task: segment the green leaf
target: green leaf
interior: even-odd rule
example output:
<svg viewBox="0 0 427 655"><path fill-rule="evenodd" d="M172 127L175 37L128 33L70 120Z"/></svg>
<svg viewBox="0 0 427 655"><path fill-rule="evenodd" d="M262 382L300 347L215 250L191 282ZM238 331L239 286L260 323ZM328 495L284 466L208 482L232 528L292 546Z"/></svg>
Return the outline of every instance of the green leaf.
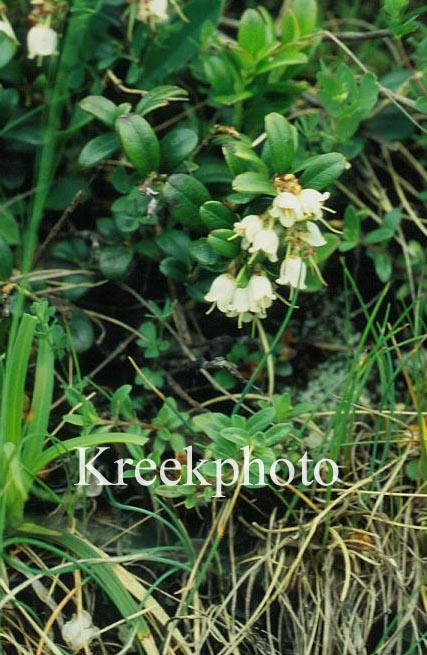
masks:
<svg viewBox="0 0 427 655"><path fill-rule="evenodd" d="M364 238L364 244L371 244L382 243L393 237L393 231L386 227L380 227L369 232Z"/></svg>
<svg viewBox="0 0 427 655"><path fill-rule="evenodd" d="M289 7L294 14L297 20L301 36L304 36L312 33L315 28L317 20L317 9L318 9L316 0L292 0Z"/></svg>
<svg viewBox="0 0 427 655"><path fill-rule="evenodd" d="M179 127L167 133L160 143L161 161L161 170L172 171L180 164L191 154L198 144L198 134L192 130L185 128Z"/></svg>
<svg viewBox="0 0 427 655"><path fill-rule="evenodd" d="M90 140L84 147L80 153L78 160L79 163L82 167L87 168L94 166L113 154L119 149L119 143L115 133L108 133L106 134L100 135Z"/></svg>
<svg viewBox="0 0 427 655"><path fill-rule="evenodd" d="M183 22L179 16L170 23L170 30L168 36L163 39L153 39L152 44L144 55L144 66L141 78L145 86L150 86L155 82L161 80L182 69L191 59L199 49L199 42L203 27L208 21L215 26L221 15L226 0L211 0L207 3L199 0L192 0L185 5L185 12L188 22Z"/></svg>
<svg viewBox="0 0 427 655"><path fill-rule="evenodd" d="M210 230L225 228L231 228L235 222L239 221L239 217L228 207L222 203L217 201L209 201L200 206L200 217L206 227Z"/></svg>
<svg viewBox="0 0 427 655"><path fill-rule="evenodd" d="M283 116L277 113L270 113L265 118L265 128L267 135L267 142L269 146L270 156L275 172L279 174L287 172L292 162L298 147L298 136L296 128L289 123Z"/></svg>
<svg viewBox="0 0 427 655"><path fill-rule="evenodd" d="M0 236L10 245L18 245L21 241L19 227L16 219L13 214L5 209L0 207Z"/></svg>
<svg viewBox="0 0 427 655"><path fill-rule="evenodd" d="M95 336L92 322L81 312L74 312L69 323L70 332L72 337L74 350L79 354L83 353L90 349L93 344Z"/></svg>
<svg viewBox="0 0 427 655"><path fill-rule="evenodd" d="M296 41L300 38L300 29L298 21L293 11L286 9L283 14L282 25L282 32L281 34L283 43L286 44Z"/></svg>
<svg viewBox="0 0 427 655"><path fill-rule="evenodd" d="M90 114L105 124L110 127L114 127L114 123L117 116L117 106L110 100L102 96L91 95L83 99L79 104L80 108L84 111Z"/></svg>
<svg viewBox="0 0 427 655"><path fill-rule="evenodd" d="M239 46L254 56L266 45L266 34L264 21L258 11L254 9L247 9L243 14L240 20L238 30L238 42Z"/></svg>
<svg viewBox="0 0 427 655"><path fill-rule="evenodd" d="M8 280L12 272L13 265L13 261L12 252L9 245L4 238L0 235L0 281L4 282Z"/></svg>
<svg viewBox="0 0 427 655"><path fill-rule="evenodd" d="M388 252L378 251L368 252L368 254L372 259L374 263L376 273L381 282L385 283L389 281L391 277L392 273L392 261L391 257Z"/></svg>
<svg viewBox="0 0 427 655"><path fill-rule="evenodd" d="M118 118L115 123L117 132L123 149L128 159L142 175L147 175L152 172L158 170L160 158L160 149L158 140L154 131L147 121L137 114L128 114Z"/></svg>
<svg viewBox="0 0 427 655"><path fill-rule="evenodd" d="M202 238L192 242L189 249L192 256L201 264L206 268L219 266L217 265L223 261L219 253L214 250L208 242L208 238Z"/></svg>
<svg viewBox="0 0 427 655"><path fill-rule="evenodd" d="M268 427L275 417L276 411L274 407L268 407L257 412L247 420L247 428L248 432L252 433L265 430Z"/></svg>
<svg viewBox="0 0 427 655"><path fill-rule="evenodd" d="M191 257L189 253L189 248L191 241L189 236L181 230L171 229L166 229L163 233L156 238L157 245L162 249L165 254L180 260L188 266L191 264Z"/></svg>
<svg viewBox="0 0 427 655"><path fill-rule="evenodd" d="M107 279L114 280L120 280L127 272L133 259L133 252L129 247L123 246L107 246L101 250L99 261L100 270Z"/></svg>
<svg viewBox="0 0 427 655"><path fill-rule="evenodd" d="M223 256L230 258L237 256L241 249L239 244L235 240L231 241L229 239L235 235L234 231L230 229L218 229L210 232L209 236L207 237L207 241L213 250Z"/></svg>
<svg viewBox="0 0 427 655"><path fill-rule="evenodd" d="M181 260L174 257L167 257L161 261L159 268L162 273L166 277L175 281L176 282L181 283L185 281L188 275L189 271L187 265Z"/></svg>
<svg viewBox="0 0 427 655"><path fill-rule="evenodd" d="M343 241L340 245L339 248L341 252L345 252L357 246L361 237L361 219L355 208L351 204L345 209L344 220L343 235L342 237Z"/></svg>
<svg viewBox="0 0 427 655"><path fill-rule="evenodd" d="M311 188L320 190L330 185L335 179L339 177L345 168L346 160L344 156L340 153L332 152L333 153L324 154L313 157L305 162L299 169L304 167L304 171L300 178L302 185L306 188Z"/></svg>
<svg viewBox="0 0 427 655"><path fill-rule="evenodd" d="M246 172L238 175L233 181L232 186L234 190L243 193L247 193L255 195L269 195L273 196L276 195L276 191L271 183L265 177L258 173L252 172Z"/></svg>
<svg viewBox="0 0 427 655"><path fill-rule="evenodd" d="M367 244L372 244L384 242L393 237L400 224L402 212L399 208L395 208L386 214L380 227L369 232L365 237L364 242Z"/></svg>
<svg viewBox="0 0 427 655"><path fill-rule="evenodd" d="M195 178L184 174L176 174L169 177L164 187L163 192L171 211L172 216L183 224L195 229L202 229L201 220L199 214L199 209L202 204L210 200L210 196L205 186Z"/></svg>
<svg viewBox="0 0 427 655"><path fill-rule="evenodd" d="M7 65L14 55L17 50L17 43L4 33L0 31L0 69Z"/></svg>
<svg viewBox="0 0 427 655"><path fill-rule="evenodd" d="M154 110L168 105L170 101L175 101L180 100L185 101L188 95L187 91L177 86L169 85L165 85L156 87L147 92L138 103L135 110L136 113L143 116Z"/></svg>
<svg viewBox="0 0 427 655"><path fill-rule="evenodd" d="M275 51L272 55L263 60L257 65L256 70L257 75L269 72L278 68L294 65L305 64L308 60L308 56L301 52L297 46L287 45L282 47L279 51Z"/></svg>

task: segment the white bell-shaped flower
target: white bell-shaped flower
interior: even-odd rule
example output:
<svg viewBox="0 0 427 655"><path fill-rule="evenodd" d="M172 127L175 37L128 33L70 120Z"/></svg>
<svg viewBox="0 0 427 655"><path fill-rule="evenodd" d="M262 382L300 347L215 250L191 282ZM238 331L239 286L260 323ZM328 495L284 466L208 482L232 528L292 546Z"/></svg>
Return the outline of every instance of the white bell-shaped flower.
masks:
<svg viewBox="0 0 427 655"><path fill-rule="evenodd" d="M62 637L70 649L74 652L78 651L88 646L93 639L98 635L99 631L93 624L91 615L85 610L82 610L73 616L73 618L65 623L62 628Z"/></svg>
<svg viewBox="0 0 427 655"><path fill-rule="evenodd" d="M168 20L168 0L140 0L139 14L138 19L144 22L148 22L150 19L156 22L160 22Z"/></svg>
<svg viewBox="0 0 427 655"><path fill-rule="evenodd" d="M29 59L53 55L57 53L58 35L54 30L46 25L41 24L31 27L27 35L27 41L28 55Z"/></svg>
<svg viewBox="0 0 427 655"><path fill-rule="evenodd" d="M226 312L233 298L234 293L236 290L236 281L234 277L228 273L224 273L215 278L212 283L208 293L204 297L206 301L214 303L217 305L220 311Z"/></svg>
<svg viewBox="0 0 427 655"><path fill-rule="evenodd" d="M277 253L279 246L279 239L277 234L273 228L264 228L255 234L252 244L249 248L249 253L255 253L261 251L265 253L271 262L275 262L278 260Z"/></svg>
<svg viewBox="0 0 427 655"><path fill-rule="evenodd" d="M299 200L299 196L289 192L283 192L274 197L272 208L270 209L270 213L273 217L278 218L282 225L287 228L292 227L297 221L302 219L304 214Z"/></svg>
<svg viewBox="0 0 427 655"><path fill-rule="evenodd" d="M264 274L255 274L251 276L248 284L251 306L251 311L260 316L265 316L265 312L272 304L272 303L276 298L271 282Z"/></svg>
<svg viewBox="0 0 427 655"><path fill-rule="evenodd" d="M229 315L234 315L245 314L251 310L251 299L249 289L248 287L242 288L236 288L231 301L228 307L228 311Z"/></svg>
<svg viewBox="0 0 427 655"><path fill-rule="evenodd" d="M289 256L282 262L280 270L280 275L276 282L281 285L289 285L294 288L302 290L306 288L305 282L307 270L307 267L302 258L296 255Z"/></svg>
<svg viewBox="0 0 427 655"><path fill-rule="evenodd" d="M304 215L309 215L317 219L322 217L322 208L324 203L330 196L330 192L320 193L319 191L312 189L303 189L298 197Z"/></svg>
<svg viewBox="0 0 427 655"><path fill-rule="evenodd" d="M258 232L262 230L263 226L263 222L259 215L248 215L238 222L234 223L233 228L235 233L243 238L241 246L246 250L252 242L255 236Z"/></svg>
<svg viewBox="0 0 427 655"><path fill-rule="evenodd" d="M325 245L326 241L319 228L318 225L311 221L307 221L305 225L306 232L298 234L300 238L311 246L314 247L319 247Z"/></svg>

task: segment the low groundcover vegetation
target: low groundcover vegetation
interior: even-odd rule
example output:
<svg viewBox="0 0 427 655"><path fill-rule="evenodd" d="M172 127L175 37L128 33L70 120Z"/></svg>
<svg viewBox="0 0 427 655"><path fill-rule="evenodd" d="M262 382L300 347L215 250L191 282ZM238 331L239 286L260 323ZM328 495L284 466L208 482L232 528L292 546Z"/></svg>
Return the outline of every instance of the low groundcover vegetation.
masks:
<svg viewBox="0 0 427 655"><path fill-rule="evenodd" d="M422 655L427 652L427 267L426 242L427 48L426 5L418 0L382 0L378 3L319 0L244 0L0 0L0 631L0 651L6 655L125 655Z"/></svg>

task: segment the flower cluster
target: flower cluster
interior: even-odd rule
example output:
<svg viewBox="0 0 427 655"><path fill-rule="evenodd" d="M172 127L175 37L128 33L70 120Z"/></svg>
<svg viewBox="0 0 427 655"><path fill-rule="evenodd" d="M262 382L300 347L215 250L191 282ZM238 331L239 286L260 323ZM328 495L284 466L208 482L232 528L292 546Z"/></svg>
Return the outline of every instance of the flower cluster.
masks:
<svg viewBox="0 0 427 655"><path fill-rule="evenodd" d="M323 221L324 204L328 199L330 194L311 189L302 189L294 176L288 174L285 178L285 189L279 187L279 191L272 204L263 215L250 214L234 224L232 239L241 238L240 245L241 251L231 264L228 272L215 278L205 298L229 317L238 317L239 323L251 321L254 317L265 318L266 311L277 297L269 278L274 277L270 267L281 259L279 274L275 279L276 285L287 285L292 289L305 289L308 265L320 276L314 257L317 248L327 243L316 221Z"/></svg>
<svg viewBox="0 0 427 655"><path fill-rule="evenodd" d="M239 323L252 321L254 316L262 318L266 317L266 311L271 305L276 296L271 283L267 276L262 273L254 273L250 278L248 283L243 287L238 285L238 280L232 275L227 272L215 278L209 291L205 298L208 302L214 303L212 309L216 306L229 317L238 317Z"/></svg>

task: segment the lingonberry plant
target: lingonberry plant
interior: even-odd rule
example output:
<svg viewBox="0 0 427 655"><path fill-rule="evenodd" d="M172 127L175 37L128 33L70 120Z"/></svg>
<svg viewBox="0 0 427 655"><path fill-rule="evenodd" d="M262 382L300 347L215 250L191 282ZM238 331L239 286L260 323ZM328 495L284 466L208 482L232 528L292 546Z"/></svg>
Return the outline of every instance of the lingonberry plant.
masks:
<svg viewBox="0 0 427 655"><path fill-rule="evenodd" d="M0 0L0 653L135 652L147 655L185 655L251 653L421 655L426 651L425 509L426 443L426 198L427 34L424 5L417 0L380 0L379 4L322 0L244 0Z"/></svg>

